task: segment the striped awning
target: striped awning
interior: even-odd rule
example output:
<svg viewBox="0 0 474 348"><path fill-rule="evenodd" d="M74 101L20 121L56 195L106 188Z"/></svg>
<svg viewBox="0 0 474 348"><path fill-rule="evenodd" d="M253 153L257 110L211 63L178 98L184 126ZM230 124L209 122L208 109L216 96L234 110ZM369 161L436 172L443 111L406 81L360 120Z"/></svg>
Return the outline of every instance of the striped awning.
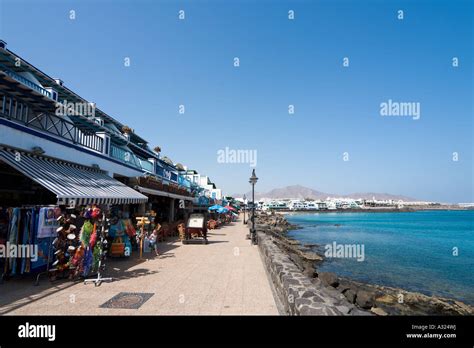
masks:
<svg viewBox="0 0 474 348"><path fill-rule="evenodd" d="M194 200L194 197L185 196L171 193L157 190L143 187L141 186L136 186L135 188L139 191L143 193L158 196L160 196L172 198L185 200L192 201Z"/></svg>
<svg viewBox="0 0 474 348"><path fill-rule="evenodd" d="M0 147L0 159L12 167L50 191L55 194L58 199L58 204L71 205L102 204L127 204L144 203L149 199L146 196L127 186L100 170L47 157L36 155L7 148Z"/></svg>

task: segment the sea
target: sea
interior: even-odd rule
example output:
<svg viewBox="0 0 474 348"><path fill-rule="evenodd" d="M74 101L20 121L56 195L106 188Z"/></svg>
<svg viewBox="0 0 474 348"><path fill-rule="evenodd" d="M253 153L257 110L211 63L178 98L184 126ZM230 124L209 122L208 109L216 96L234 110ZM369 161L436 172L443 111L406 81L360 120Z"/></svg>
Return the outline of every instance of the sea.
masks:
<svg viewBox="0 0 474 348"><path fill-rule="evenodd" d="M317 244L316 251L323 253L329 250L328 245L359 245L359 251L364 250L364 258L346 257L329 257L317 268L321 271L333 272L339 275L363 282L395 287L417 292L460 300L474 306L474 210L455 211L451 210L437 210L435 211L400 212L381 212L373 213L359 212L291 213L287 215L288 222L299 225L301 229L290 231L288 236L298 240L303 244Z"/></svg>

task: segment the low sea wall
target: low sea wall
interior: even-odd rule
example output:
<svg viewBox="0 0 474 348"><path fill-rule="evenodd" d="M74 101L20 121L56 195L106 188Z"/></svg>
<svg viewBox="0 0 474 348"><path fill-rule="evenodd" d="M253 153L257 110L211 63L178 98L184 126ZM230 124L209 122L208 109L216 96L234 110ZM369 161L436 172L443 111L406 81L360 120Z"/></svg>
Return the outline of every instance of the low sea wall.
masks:
<svg viewBox="0 0 474 348"><path fill-rule="evenodd" d="M274 242L271 236L262 231L258 231L258 236L260 253L275 291L278 301L282 306L283 311L289 315L361 315L365 314L347 301L344 295L336 291L332 291L328 288L326 288L319 282L313 283L295 263Z"/></svg>
<svg viewBox="0 0 474 348"><path fill-rule="evenodd" d="M280 214L261 214L256 217L256 227L259 243L260 253L276 296L283 312L289 315L377 315L381 316L390 315L474 315L474 307L456 300L426 295L402 289L358 282L351 279L340 277L333 273L319 271L318 267L324 260L323 256L312 250L318 245L300 245L299 242L286 236L287 231L298 228L292 225Z"/></svg>

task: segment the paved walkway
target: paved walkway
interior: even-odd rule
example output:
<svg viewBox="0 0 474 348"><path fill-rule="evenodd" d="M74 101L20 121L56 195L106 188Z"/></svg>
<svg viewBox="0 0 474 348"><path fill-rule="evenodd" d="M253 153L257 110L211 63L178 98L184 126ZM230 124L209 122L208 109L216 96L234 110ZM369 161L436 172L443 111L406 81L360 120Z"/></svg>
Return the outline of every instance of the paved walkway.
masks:
<svg viewBox="0 0 474 348"><path fill-rule="evenodd" d="M141 261L136 257L125 260L108 260L108 274L118 278L113 282L96 287L92 284L85 285L81 282L59 281L52 284L43 277L40 286L35 287L31 278L25 279L12 279L0 285L0 314L27 315L79 315L83 314L116 315L126 314L153 315L278 315L277 309L257 246L251 246L245 236L248 231L240 221L210 232L208 245L193 244L183 245L179 242L160 243L160 257L144 254L149 258ZM121 292L137 292L154 294L139 309L120 309L100 308L99 306Z"/></svg>

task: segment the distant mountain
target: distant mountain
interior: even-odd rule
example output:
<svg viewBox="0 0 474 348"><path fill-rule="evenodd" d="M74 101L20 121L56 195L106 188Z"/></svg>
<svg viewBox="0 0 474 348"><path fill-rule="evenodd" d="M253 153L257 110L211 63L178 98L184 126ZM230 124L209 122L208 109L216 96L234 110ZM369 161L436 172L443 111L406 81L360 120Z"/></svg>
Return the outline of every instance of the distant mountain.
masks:
<svg viewBox="0 0 474 348"><path fill-rule="evenodd" d="M351 198L356 199L360 198L363 199L370 199L374 198L378 200L390 200L417 201L413 198L404 196L385 193L377 193L367 192L355 193L347 195L343 195L323 192L299 185L293 185L280 188L277 188L265 193L261 192L255 192L255 199L267 198L274 199L286 199L290 198L295 199L302 199L309 198L317 200L321 199L323 200L329 197ZM234 197L243 197L243 193L231 195ZM251 198L251 191L246 193L247 198Z"/></svg>

